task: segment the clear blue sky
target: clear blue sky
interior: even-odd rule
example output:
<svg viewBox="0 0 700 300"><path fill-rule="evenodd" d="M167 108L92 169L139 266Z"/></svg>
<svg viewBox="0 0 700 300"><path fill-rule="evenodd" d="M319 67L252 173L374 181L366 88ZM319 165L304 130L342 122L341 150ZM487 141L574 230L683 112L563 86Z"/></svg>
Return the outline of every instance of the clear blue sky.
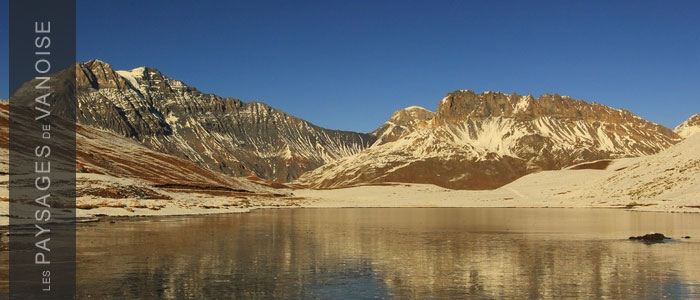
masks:
<svg viewBox="0 0 700 300"><path fill-rule="evenodd" d="M445 93L456 89L491 90L523 94L557 93L630 110L647 119L672 128L694 113L700 113L700 1L300 1L211 1L98 1L78 0L78 60L97 58L108 62L118 69L129 69L143 65L152 66L205 92L263 102L324 127L368 132L383 123L395 109L419 104L433 111ZM0 97L7 98L7 62L0 59L2 82ZM7 37L7 27L2 26L0 33ZM7 20L7 10L3 10L2 18ZM6 44L0 54L7 56Z"/></svg>

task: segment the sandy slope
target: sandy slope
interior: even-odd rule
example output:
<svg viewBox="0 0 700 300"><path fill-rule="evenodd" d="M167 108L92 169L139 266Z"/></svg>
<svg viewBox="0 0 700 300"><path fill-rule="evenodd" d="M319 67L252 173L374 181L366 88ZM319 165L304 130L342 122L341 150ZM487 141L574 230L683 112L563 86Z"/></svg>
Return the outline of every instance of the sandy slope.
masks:
<svg viewBox="0 0 700 300"><path fill-rule="evenodd" d="M450 190L432 185L420 184L398 184L374 186L364 186L340 189L318 190L296 190L295 195L316 200L307 206L316 207L574 207L625 207L641 210L700 212L700 139L700 134L693 136L661 153L643 157L614 160L604 169L571 169L552 171L545 171L525 176L496 190L480 191Z"/></svg>
<svg viewBox="0 0 700 300"><path fill-rule="evenodd" d="M298 207L309 201L287 194L256 192L240 192L228 190L185 187L155 187L147 182L132 178L117 177L109 175L86 173L77 173L77 182L79 194L76 200L76 217L81 221L95 220L100 216L111 216L130 217L237 213L248 212L253 208ZM8 175L1 175L0 182L0 226L6 226L9 222L9 191L7 187ZM60 211L55 211L52 220L57 223L66 218L73 218ZM23 215L32 216L36 206L32 205L24 205L16 208L28 210ZM152 194L145 197L141 195L145 190ZM132 195L121 191L136 191ZM25 219L26 223L32 223L34 219ZM24 221L20 219L15 219L18 225ZM276 192L289 192L288 190L282 191L269 189ZM105 191L113 192L104 196Z"/></svg>

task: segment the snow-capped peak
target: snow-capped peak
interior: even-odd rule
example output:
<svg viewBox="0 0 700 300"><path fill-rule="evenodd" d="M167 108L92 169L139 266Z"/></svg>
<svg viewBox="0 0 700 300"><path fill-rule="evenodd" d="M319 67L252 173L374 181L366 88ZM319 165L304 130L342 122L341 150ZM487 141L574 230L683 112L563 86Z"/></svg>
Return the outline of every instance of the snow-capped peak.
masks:
<svg viewBox="0 0 700 300"><path fill-rule="evenodd" d="M700 114L695 114L675 128L674 130L680 137L686 138L692 135L700 132Z"/></svg>
<svg viewBox="0 0 700 300"><path fill-rule="evenodd" d="M138 79L142 78L145 71L145 67L138 67L131 70L119 70L115 72L118 74L130 83L134 88L139 89L140 89L140 85L137 80Z"/></svg>
<svg viewBox="0 0 700 300"><path fill-rule="evenodd" d="M423 107L419 106L410 106L403 109L406 110L422 110L430 112L433 112Z"/></svg>

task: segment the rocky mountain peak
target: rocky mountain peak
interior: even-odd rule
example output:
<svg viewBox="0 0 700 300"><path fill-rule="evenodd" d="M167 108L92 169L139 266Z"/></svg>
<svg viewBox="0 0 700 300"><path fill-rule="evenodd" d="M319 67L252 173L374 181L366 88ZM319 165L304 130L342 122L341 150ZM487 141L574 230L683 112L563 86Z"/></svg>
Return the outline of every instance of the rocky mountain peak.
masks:
<svg viewBox="0 0 700 300"><path fill-rule="evenodd" d="M371 134L378 138L375 145L391 142L396 140L405 134L413 131L418 127L425 127L434 118L434 113L420 106L410 106L403 109L398 110L392 114L388 121L382 125Z"/></svg>
<svg viewBox="0 0 700 300"><path fill-rule="evenodd" d="M686 138L692 135L700 132L700 114L695 114L675 128L674 131L676 133L681 137Z"/></svg>
<svg viewBox="0 0 700 300"><path fill-rule="evenodd" d="M128 87L126 81L114 71L108 63L95 59L94 59L84 63L80 63L76 64L76 80L78 88L94 88L92 89L109 88L124 89Z"/></svg>
<svg viewBox="0 0 700 300"><path fill-rule="evenodd" d="M374 142L374 137L366 134L325 129L294 117L263 103L254 102L246 103L238 99L203 93L181 81L167 77L156 68L146 67L115 71L108 63L98 60L76 63L78 107L76 116L79 124L108 131L138 140L145 147L158 152L170 154L195 163L208 169L232 175L251 175L275 181L291 181L304 172L336 159L359 152Z"/></svg>
<svg viewBox="0 0 700 300"><path fill-rule="evenodd" d="M447 94L440 102L430 122L417 122L411 127L396 120L413 119L408 113L400 111L373 133L378 139L369 149L323 166L302 176L299 181L313 186L332 187L381 182L401 182L430 183L450 188L471 189L495 188L531 172L559 169L583 162L622 157L632 157L657 153L680 141L680 137L669 129L641 118L627 111L555 94L546 94L537 98L497 92L476 93L470 90L459 90Z"/></svg>
<svg viewBox="0 0 700 300"><path fill-rule="evenodd" d="M172 96L178 90L185 90L196 92L196 89L191 87L180 81L169 78L160 72L158 69L150 67L138 67L131 70L114 70L111 65L103 61L97 59L93 59L84 63L77 63L76 70L77 83L79 89L114 89L124 91L132 90L146 97L155 96L149 94L159 94L167 96Z"/></svg>
<svg viewBox="0 0 700 300"><path fill-rule="evenodd" d="M672 137L676 135L669 129L657 124L649 122L637 116L626 110L616 109L594 102L588 103L582 100L556 94L544 94L537 98L530 95L523 96L516 94L507 94L499 92L486 92L478 94L470 90L459 90L448 94L439 102L434 121L438 125L449 123L459 123L469 120L483 120L487 118L497 117L510 118L517 121L531 121L541 118L552 118L571 121L581 121L589 123L602 122L614 124L631 124L660 132L665 135Z"/></svg>
<svg viewBox="0 0 700 300"><path fill-rule="evenodd" d="M407 125L414 122L419 121L428 121L432 119L435 114L431 111L419 106L410 106L403 109L398 110L393 113L389 120L394 123L400 125Z"/></svg>
<svg viewBox="0 0 700 300"><path fill-rule="evenodd" d="M536 99L530 95L507 94L500 92L488 91L478 94L470 90L459 90L448 94L440 101L436 114L436 118L440 123L449 122L459 122L469 119L481 119L491 117L509 117L525 120L545 116L561 118L569 118L582 119L593 113L593 109L589 107L596 104L589 105L582 100L578 100L556 94L545 94Z"/></svg>

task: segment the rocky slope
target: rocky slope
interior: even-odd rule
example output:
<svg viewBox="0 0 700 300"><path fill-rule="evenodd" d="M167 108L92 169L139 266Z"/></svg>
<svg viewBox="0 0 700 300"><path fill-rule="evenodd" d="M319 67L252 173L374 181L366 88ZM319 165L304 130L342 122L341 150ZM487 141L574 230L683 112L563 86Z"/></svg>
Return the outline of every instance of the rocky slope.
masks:
<svg viewBox="0 0 700 300"><path fill-rule="evenodd" d="M490 92L479 94L466 90L451 92L441 100L434 115L426 113L414 114L399 111L376 132L379 141L365 151L336 161L303 175L298 182L314 187L337 187L369 183L394 182L429 183L449 188L466 189L489 189L501 186L531 172L557 169L583 162L607 158L630 157L656 153L678 142L681 137L665 127L646 121L630 112L557 95L544 95L536 99L531 96ZM395 116L401 116L400 127L396 126Z"/></svg>
<svg viewBox="0 0 700 300"><path fill-rule="evenodd" d="M228 176L209 170L187 160L148 149L137 141L109 132L82 125L76 125L76 168L78 188L77 196L87 195L100 196L106 198L123 198L130 197L148 199L161 199L165 196L158 192L159 188L177 187L195 190L214 190L235 191L249 193L272 193L275 189L269 188L271 184L263 181L255 182L245 179ZM8 125L9 121L9 105L0 102L0 152L3 157L9 157ZM36 140L32 140L33 134L26 134L27 138L19 144L27 146L29 150L32 145L38 144ZM7 159L0 162L0 174L7 176L9 168ZM61 151L54 151L53 155L62 155Z"/></svg>
<svg viewBox="0 0 700 300"><path fill-rule="evenodd" d="M207 169L191 161L149 149L133 139L110 132L79 124L76 129L77 148L76 153L76 204L78 218L93 218L98 215L124 216L202 214L242 212L258 207L300 206L304 200L293 196L287 191L279 190L285 185L270 182L254 177L233 177ZM0 103L0 157L5 157L0 162L0 201L0 210L8 211L9 207L9 178L8 103ZM27 138L20 141L19 146L31 148L39 143L37 136L26 132ZM14 208L28 210L27 214L31 215L36 206L27 203ZM61 211L58 216L52 214L52 219L73 218ZM7 226L9 219L6 214L0 220L0 225ZM51 157L65 155L62 151L52 151ZM17 219L16 222L26 222L31 219ZM34 180L27 180L30 185ZM65 186L59 185L58 190Z"/></svg>
<svg viewBox="0 0 700 300"><path fill-rule="evenodd" d="M681 124L677 126L674 130L680 137L686 138L692 135L700 132L700 114L695 114Z"/></svg>
<svg viewBox="0 0 700 300"><path fill-rule="evenodd" d="M151 150L168 154L194 162L211 170L231 175L253 175L275 181L284 182L295 179L306 171L337 159L357 153L372 144L376 138L367 134L324 129L264 104L255 102L245 103L237 99L221 97L203 93L181 81L169 78L154 68L142 67L127 71L115 71L106 63L96 59L85 63L77 64L78 107L77 116L78 123L135 139Z"/></svg>

